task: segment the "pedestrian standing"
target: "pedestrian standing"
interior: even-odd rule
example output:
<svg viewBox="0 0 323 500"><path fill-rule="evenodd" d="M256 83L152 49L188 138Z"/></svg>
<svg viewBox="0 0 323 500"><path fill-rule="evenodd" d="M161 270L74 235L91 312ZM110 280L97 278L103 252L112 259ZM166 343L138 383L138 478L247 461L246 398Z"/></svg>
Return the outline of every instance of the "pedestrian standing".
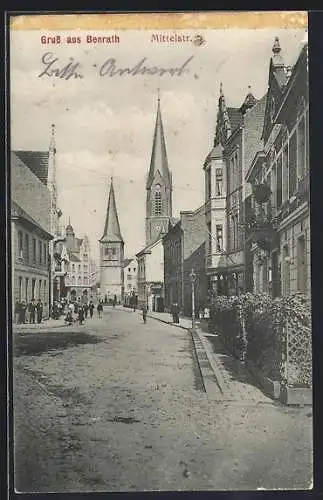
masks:
<svg viewBox="0 0 323 500"><path fill-rule="evenodd" d="M94 305L92 301L90 301L89 308L90 316L92 319L93 315Z"/></svg>
<svg viewBox="0 0 323 500"><path fill-rule="evenodd" d="M83 307L84 307L84 315L85 319L87 318L88 314L88 305L86 302Z"/></svg>
<svg viewBox="0 0 323 500"><path fill-rule="evenodd" d="M20 314L21 304L19 300L16 300L14 308L14 318L15 324L19 324L20 320Z"/></svg>
<svg viewBox="0 0 323 500"><path fill-rule="evenodd" d="M82 325L84 320L84 310L83 306L79 306L78 309L78 316L79 324Z"/></svg>
<svg viewBox="0 0 323 500"><path fill-rule="evenodd" d="M42 321L43 311L43 304L41 300L42 299L39 299L36 306L37 316L37 322L39 325Z"/></svg>
<svg viewBox="0 0 323 500"><path fill-rule="evenodd" d="M36 300L32 299L29 304L28 306L29 318L29 323L35 323L35 316L36 308L35 301Z"/></svg>
<svg viewBox="0 0 323 500"><path fill-rule="evenodd" d="M21 323L25 324L26 320L26 312L27 306L25 302L26 301L22 301L20 311L20 323Z"/></svg>
<svg viewBox="0 0 323 500"><path fill-rule="evenodd" d="M147 319L147 307L145 304L142 308L142 315L144 323L146 323Z"/></svg>
<svg viewBox="0 0 323 500"><path fill-rule="evenodd" d="M100 316L101 318L101 312L103 311L103 307L101 301L98 303L97 309L99 318Z"/></svg>

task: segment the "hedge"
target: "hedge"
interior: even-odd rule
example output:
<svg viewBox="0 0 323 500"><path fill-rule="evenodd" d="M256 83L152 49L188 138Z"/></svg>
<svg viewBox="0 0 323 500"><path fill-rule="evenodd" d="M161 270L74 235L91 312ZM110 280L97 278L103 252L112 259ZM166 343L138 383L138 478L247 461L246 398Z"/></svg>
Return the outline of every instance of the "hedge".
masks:
<svg viewBox="0 0 323 500"><path fill-rule="evenodd" d="M225 346L237 357L242 361L251 362L259 368L265 376L288 385L298 387L311 387L312 381L311 316L311 303L309 298L302 294L298 293L274 299L266 294L247 294L228 297L219 295L211 308L210 321L211 329L220 335Z"/></svg>

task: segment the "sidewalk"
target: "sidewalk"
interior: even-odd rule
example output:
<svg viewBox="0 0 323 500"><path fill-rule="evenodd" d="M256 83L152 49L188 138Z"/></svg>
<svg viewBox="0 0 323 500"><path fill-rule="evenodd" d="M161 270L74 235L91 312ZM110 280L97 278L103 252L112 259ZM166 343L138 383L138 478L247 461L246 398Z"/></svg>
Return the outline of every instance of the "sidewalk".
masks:
<svg viewBox="0 0 323 500"><path fill-rule="evenodd" d="M224 348L219 337L208 332L207 320L196 320L196 327L194 331L192 329L192 321L190 318L180 317L180 324L173 323L171 315L167 313L148 312L147 316L154 319L186 330L191 332L195 350L204 384L206 391L213 399L225 401L229 401L254 404L257 403L272 403L271 399L264 395L262 391L255 383L255 381L247 369L239 360L235 358Z"/></svg>
<svg viewBox="0 0 323 500"><path fill-rule="evenodd" d="M46 320L43 320L41 324L35 323L14 324L12 325L13 331L17 331L17 332L21 330L26 331L35 331L46 329L50 329L67 326L66 325L65 321L65 317L63 314L63 316L56 320L50 318Z"/></svg>

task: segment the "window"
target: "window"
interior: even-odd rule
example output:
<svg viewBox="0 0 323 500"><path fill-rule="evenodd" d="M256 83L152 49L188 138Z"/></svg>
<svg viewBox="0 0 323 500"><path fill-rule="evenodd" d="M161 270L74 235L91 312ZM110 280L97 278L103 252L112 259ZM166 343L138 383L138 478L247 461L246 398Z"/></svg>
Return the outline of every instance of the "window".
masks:
<svg viewBox="0 0 323 500"><path fill-rule="evenodd" d="M41 241L37 242L40 244L38 244L39 248L39 264L42 264L42 243Z"/></svg>
<svg viewBox="0 0 323 500"><path fill-rule="evenodd" d="M29 298L29 293L28 295L29 287L29 279L27 278L25 278L25 301L28 302ZM33 282L35 281L34 279ZM32 297L33 299L33 294Z"/></svg>
<svg viewBox="0 0 323 500"><path fill-rule="evenodd" d="M289 250L287 245L285 245L283 251L283 282L284 286L283 291L284 295L285 295L289 294L290 290L290 269L289 254Z"/></svg>
<svg viewBox="0 0 323 500"><path fill-rule="evenodd" d="M304 117L303 117L300 122L298 128L297 142L297 146L298 166L297 164L298 172L298 178L301 179L304 177L306 169L306 144L305 137L306 139L305 121Z"/></svg>
<svg viewBox="0 0 323 500"><path fill-rule="evenodd" d="M78 272L81 272L81 266L79 263L78 268Z"/></svg>
<svg viewBox="0 0 323 500"><path fill-rule="evenodd" d="M72 271L74 274L75 270L75 264L72 264Z"/></svg>
<svg viewBox="0 0 323 500"><path fill-rule="evenodd" d="M293 193L294 195L296 191L297 179L297 139L295 131L291 136L290 138L289 145L289 197L293 196Z"/></svg>
<svg viewBox="0 0 323 500"><path fill-rule="evenodd" d="M223 173L222 168L216 168L216 196L222 196L223 186Z"/></svg>
<svg viewBox="0 0 323 500"><path fill-rule="evenodd" d="M216 244L217 252L222 252L223 250L223 229L222 225L216 225Z"/></svg>
<svg viewBox="0 0 323 500"><path fill-rule="evenodd" d="M105 249L105 255L109 255L110 251L109 253L109 249L107 246Z"/></svg>
<svg viewBox="0 0 323 500"><path fill-rule="evenodd" d="M47 295L47 282L48 281L44 280L44 302L48 302L46 301Z"/></svg>
<svg viewBox="0 0 323 500"><path fill-rule="evenodd" d="M33 262L36 262L36 240L37 239L33 238L32 243L33 243L32 248Z"/></svg>
<svg viewBox="0 0 323 500"><path fill-rule="evenodd" d="M277 205L277 166L278 165L274 164L271 171L271 193L272 191L271 198L271 204L274 209L276 209Z"/></svg>
<svg viewBox="0 0 323 500"><path fill-rule="evenodd" d="M38 298L41 299L42 287L42 281L40 278L39 283L39 291Z"/></svg>
<svg viewBox="0 0 323 500"><path fill-rule="evenodd" d="M211 167L209 166L206 171L206 199L210 199L212 191L211 174Z"/></svg>
<svg viewBox="0 0 323 500"><path fill-rule="evenodd" d="M25 258L26 262L29 262L29 236L26 232L25 237Z"/></svg>
<svg viewBox="0 0 323 500"><path fill-rule="evenodd" d="M23 249L23 236L22 231L18 231L18 256L21 257L22 257Z"/></svg>
<svg viewBox="0 0 323 500"><path fill-rule="evenodd" d="M283 179L283 183L282 188L283 194L282 198L284 203L289 197L289 187L288 172L289 168L288 161L288 142L284 147L283 152L282 165Z"/></svg>
<svg viewBox="0 0 323 500"><path fill-rule="evenodd" d="M133 268L133 272L136 272L136 268Z"/></svg>
<svg viewBox="0 0 323 500"><path fill-rule="evenodd" d="M35 299L35 290L36 280L34 279L32 279L32 299Z"/></svg>
<svg viewBox="0 0 323 500"><path fill-rule="evenodd" d="M116 250L114 247L112 250L112 254L115 255L116 255Z"/></svg>
<svg viewBox="0 0 323 500"><path fill-rule="evenodd" d="M75 277L76 276L72 276L72 284L75 285L76 284Z"/></svg>
<svg viewBox="0 0 323 500"><path fill-rule="evenodd" d="M78 280L78 285L82 284L81 283L81 278L79 275Z"/></svg>
<svg viewBox="0 0 323 500"><path fill-rule="evenodd" d="M277 208L281 208L280 207L282 203L282 159L280 155L277 160L277 191L276 195L277 203Z"/></svg>
<svg viewBox="0 0 323 500"><path fill-rule="evenodd" d="M208 253L211 254L212 252L212 238L211 227L211 223L210 221L207 225L208 237Z"/></svg>
<svg viewBox="0 0 323 500"><path fill-rule="evenodd" d="M44 243L43 246L43 251L44 265L47 265L47 254L46 247L46 243Z"/></svg>
<svg viewBox="0 0 323 500"><path fill-rule="evenodd" d="M155 194L155 214L156 216L160 216L162 212L162 206L161 193L160 191L156 191Z"/></svg>
<svg viewBox="0 0 323 500"><path fill-rule="evenodd" d="M21 303L22 299L22 277L19 277L18 280L18 288L19 300Z"/></svg>
<svg viewBox="0 0 323 500"><path fill-rule="evenodd" d="M305 240L304 236L301 236L297 241L297 285L298 291L302 293L306 293L306 253Z"/></svg>

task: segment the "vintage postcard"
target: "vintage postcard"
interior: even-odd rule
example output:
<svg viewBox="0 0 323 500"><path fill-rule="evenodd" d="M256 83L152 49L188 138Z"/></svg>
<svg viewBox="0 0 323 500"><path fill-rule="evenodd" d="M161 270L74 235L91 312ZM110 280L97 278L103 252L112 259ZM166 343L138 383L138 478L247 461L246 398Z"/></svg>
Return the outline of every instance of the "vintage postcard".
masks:
<svg viewBox="0 0 323 500"><path fill-rule="evenodd" d="M310 175L307 12L216 12L133 14L71 14L10 15L10 153L8 159L11 183L8 198L11 221L12 288L14 488L18 492L88 492L312 489L312 384L309 179Z"/></svg>

